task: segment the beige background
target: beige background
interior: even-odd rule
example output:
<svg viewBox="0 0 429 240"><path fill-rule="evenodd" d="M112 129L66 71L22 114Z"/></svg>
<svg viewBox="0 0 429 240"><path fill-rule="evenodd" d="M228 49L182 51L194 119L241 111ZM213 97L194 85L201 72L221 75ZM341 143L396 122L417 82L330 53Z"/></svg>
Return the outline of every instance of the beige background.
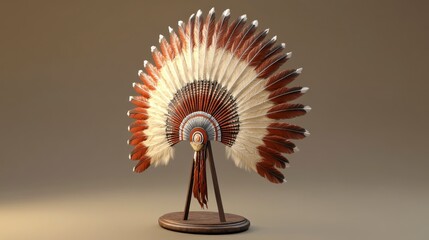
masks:
<svg viewBox="0 0 429 240"><path fill-rule="evenodd" d="M3 1L0 8L0 130L0 239L201 239L200 236L169 232L158 227L157 218L166 212L183 210L192 151L186 142L177 146L176 159L166 167L152 168L143 174L132 174L133 163L127 158L130 147L126 145L128 119L125 112L129 109L128 96L133 94L131 83L138 80L136 72L142 68L142 60L150 58L150 46L157 43L159 33L167 35L167 25L175 26L179 19L186 20L190 14L201 8L205 14L214 5L218 17L225 8L231 8L233 19L246 12L249 20L258 19L261 28L270 27L270 36L277 35L294 54L287 67L305 67L298 84L310 87L310 92L299 101L313 107L313 112L293 122L310 129L312 136L297 143L302 151L289 157L293 166L285 172L288 183L276 186L254 174L236 168L231 160L225 160L223 146L215 143L215 158L226 212L245 215L252 223L250 231L232 236L206 236L221 239L428 239L429 199L428 184L429 150L427 146L429 114L428 103L429 7L424 1L215 1ZM216 210L213 192L209 192L210 210ZM199 209L194 201L193 210Z"/></svg>

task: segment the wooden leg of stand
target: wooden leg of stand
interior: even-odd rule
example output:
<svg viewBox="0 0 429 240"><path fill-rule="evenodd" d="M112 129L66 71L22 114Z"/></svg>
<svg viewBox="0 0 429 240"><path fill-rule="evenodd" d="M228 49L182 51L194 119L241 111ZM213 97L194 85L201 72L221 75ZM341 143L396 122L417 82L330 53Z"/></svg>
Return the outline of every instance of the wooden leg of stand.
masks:
<svg viewBox="0 0 429 240"><path fill-rule="evenodd" d="M192 194L193 183L194 179L194 161L192 161L192 166L191 170L190 179L189 187L187 196L186 203L184 211L183 220L188 220L190 206Z"/></svg>
<svg viewBox="0 0 429 240"><path fill-rule="evenodd" d="M208 141L207 146L208 158L210 165L211 173L213 181L214 188L216 200L218 208L220 222L226 222L226 220L222 202L221 197L216 171L214 162L212 150L210 141Z"/></svg>

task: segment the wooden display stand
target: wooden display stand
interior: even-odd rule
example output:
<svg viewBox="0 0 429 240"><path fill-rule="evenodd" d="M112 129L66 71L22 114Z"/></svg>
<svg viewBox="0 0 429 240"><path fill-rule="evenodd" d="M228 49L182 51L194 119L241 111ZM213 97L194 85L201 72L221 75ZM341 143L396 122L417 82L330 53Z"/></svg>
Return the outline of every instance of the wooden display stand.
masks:
<svg viewBox="0 0 429 240"><path fill-rule="evenodd" d="M158 221L160 226L169 230L188 233L207 234L224 234L241 232L249 229L250 221L243 217L235 214L224 213L215 167L211 145L210 140L207 143L207 154L210 166L211 173L213 181L215 195L218 209L218 213L205 211L189 211L191 202L194 172L194 164L192 163L190 182L184 212L176 212L168 213L160 217Z"/></svg>

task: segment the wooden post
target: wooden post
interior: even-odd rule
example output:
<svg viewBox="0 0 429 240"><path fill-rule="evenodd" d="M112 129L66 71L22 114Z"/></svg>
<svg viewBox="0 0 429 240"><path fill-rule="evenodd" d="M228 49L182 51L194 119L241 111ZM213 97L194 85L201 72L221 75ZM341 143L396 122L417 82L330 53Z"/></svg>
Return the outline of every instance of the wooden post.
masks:
<svg viewBox="0 0 429 240"><path fill-rule="evenodd" d="M221 197L218 181L215 167L212 150L210 141L208 141L207 144L208 159L210 163L210 168L213 182L215 195L218 208L218 210L220 222L226 222L226 220L222 202Z"/></svg>
<svg viewBox="0 0 429 240"><path fill-rule="evenodd" d="M190 179L189 187L186 201L184 213L183 218L183 220L188 220L190 205L192 195L192 191L194 178L194 159L192 162L192 166L191 170Z"/></svg>

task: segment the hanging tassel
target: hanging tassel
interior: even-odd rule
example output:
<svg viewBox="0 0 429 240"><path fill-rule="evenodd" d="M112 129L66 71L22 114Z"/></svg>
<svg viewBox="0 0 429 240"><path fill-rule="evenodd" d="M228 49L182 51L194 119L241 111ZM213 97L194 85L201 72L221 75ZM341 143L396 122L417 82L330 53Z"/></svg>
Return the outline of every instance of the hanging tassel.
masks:
<svg viewBox="0 0 429 240"><path fill-rule="evenodd" d="M206 168L206 146L204 146L200 151L194 152L194 175L193 194L194 196L198 201L201 206L201 208L208 207L207 204L208 196L207 189Z"/></svg>

